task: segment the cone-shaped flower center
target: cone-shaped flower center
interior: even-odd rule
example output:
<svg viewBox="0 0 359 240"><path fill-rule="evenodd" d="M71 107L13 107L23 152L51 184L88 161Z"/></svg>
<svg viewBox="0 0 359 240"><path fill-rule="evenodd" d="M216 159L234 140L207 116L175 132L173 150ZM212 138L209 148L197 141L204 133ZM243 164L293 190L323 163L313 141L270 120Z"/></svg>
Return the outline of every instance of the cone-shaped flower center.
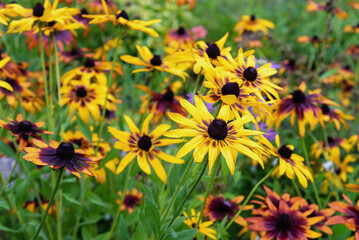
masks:
<svg viewBox="0 0 359 240"><path fill-rule="evenodd" d="M216 43L211 43L213 44L209 44L207 49L206 50L207 55L211 58L213 59L217 59L218 56L220 56L220 50Z"/></svg>
<svg viewBox="0 0 359 240"><path fill-rule="evenodd" d="M292 101L295 103L301 103L305 102L306 97L304 93L300 90L295 90L292 94Z"/></svg>
<svg viewBox="0 0 359 240"><path fill-rule="evenodd" d="M185 35L186 31L184 27L180 26L177 30L177 34L180 35Z"/></svg>
<svg viewBox="0 0 359 240"><path fill-rule="evenodd" d="M79 11L81 11L81 14L87 15L88 13L88 11L84 8L83 8Z"/></svg>
<svg viewBox="0 0 359 240"><path fill-rule="evenodd" d="M87 96L87 90L83 87L79 87L76 91L76 96L80 98L83 98Z"/></svg>
<svg viewBox="0 0 359 240"><path fill-rule="evenodd" d="M327 138L328 143L330 147L335 146L336 141L333 137L329 136Z"/></svg>
<svg viewBox="0 0 359 240"><path fill-rule="evenodd" d="M85 63L84 61L84 66L87 68L91 68L95 66L95 64L94 60L90 58L86 58Z"/></svg>
<svg viewBox="0 0 359 240"><path fill-rule="evenodd" d="M246 68L243 72L243 77L247 80L251 82L255 81L257 78L258 74L256 69L252 67L250 67Z"/></svg>
<svg viewBox="0 0 359 240"><path fill-rule="evenodd" d="M167 102L172 102L174 99L174 95L173 91L172 91L169 89L168 88L166 92L163 96L163 99Z"/></svg>
<svg viewBox="0 0 359 240"><path fill-rule="evenodd" d="M222 213L226 214L227 213L228 213L231 207L231 203L227 201L221 201L217 206L217 207L216 211Z"/></svg>
<svg viewBox="0 0 359 240"><path fill-rule="evenodd" d="M225 139L228 133L227 123L225 121L217 119L214 119L210 124L208 128L208 133L210 137L216 140L221 140Z"/></svg>
<svg viewBox="0 0 359 240"><path fill-rule="evenodd" d="M73 55L78 55L80 52L80 50L76 48L72 48L70 54Z"/></svg>
<svg viewBox="0 0 359 240"><path fill-rule="evenodd" d="M328 105L326 104L322 104L321 107L322 113L326 115L330 112L330 109Z"/></svg>
<svg viewBox="0 0 359 240"><path fill-rule="evenodd" d="M318 36L314 35L312 39L313 39L313 42L317 42L319 40Z"/></svg>
<svg viewBox="0 0 359 240"><path fill-rule="evenodd" d="M251 19L250 17L251 21L255 21L256 19L255 15L251 15Z"/></svg>
<svg viewBox="0 0 359 240"><path fill-rule="evenodd" d="M295 65L295 59L289 59L288 65L294 67Z"/></svg>
<svg viewBox="0 0 359 240"><path fill-rule="evenodd" d="M281 230L288 230L290 229L292 224L290 220L290 216L288 214L282 213L284 214L281 214L277 220L277 228Z"/></svg>
<svg viewBox="0 0 359 240"><path fill-rule="evenodd" d="M138 147L143 150L146 151L147 151L151 148L152 144L151 139L149 136L145 135L144 135L139 139L138 143Z"/></svg>
<svg viewBox="0 0 359 240"><path fill-rule="evenodd" d="M229 82L225 84L221 89L222 95L236 95L234 96L239 97L240 90L239 86L237 82Z"/></svg>
<svg viewBox="0 0 359 240"><path fill-rule="evenodd" d="M150 62L152 65L156 66L160 66L162 65L162 61L160 56L158 55L154 55Z"/></svg>
<svg viewBox="0 0 359 240"><path fill-rule="evenodd" d="M5 78L7 79L3 80L13 87L15 83L14 79L10 78Z"/></svg>
<svg viewBox="0 0 359 240"><path fill-rule="evenodd" d="M44 6L40 3L38 3L34 6L33 11L33 16L38 17L44 16L43 15L45 9Z"/></svg>
<svg viewBox="0 0 359 240"><path fill-rule="evenodd" d="M46 24L50 27L54 26L56 23L56 21L52 21L50 22L49 22Z"/></svg>
<svg viewBox="0 0 359 240"><path fill-rule="evenodd" d="M19 127L21 131L26 132L31 130L32 128L32 124L31 122L26 120L27 121L24 121L20 122Z"/></svg>
<svg viewBox="0 0 359 240"><path fill-rule="evenodd" d="M75 155L75 151L73 145L71 143L63 142L61 142L56 151L56 155L62 159L67 159L65 160L72 159Z"/></svg>
<svg viewBox="0 0 359 240"><path fill-rule="evenodd" d="M129 17L126 11L122 10L116 17L118 19L121 17L127 20L129 20Z"/></svg>
<svg viewBox="0 0 359 240"><path fill-rule="evenodd" d="M283 145L279 148L278 152L281 157L288 159L290 159L291 156L293 152L287 145Z"/></svg>
<svg viewBox="0 0 359 240"><path fill-rule="evenodd" d="M137 196L133 195L126 195L124 201L124 205L127 207L131 207L132 209L135 205L136 207L136 205L138 201L139 200Z"/></svg>

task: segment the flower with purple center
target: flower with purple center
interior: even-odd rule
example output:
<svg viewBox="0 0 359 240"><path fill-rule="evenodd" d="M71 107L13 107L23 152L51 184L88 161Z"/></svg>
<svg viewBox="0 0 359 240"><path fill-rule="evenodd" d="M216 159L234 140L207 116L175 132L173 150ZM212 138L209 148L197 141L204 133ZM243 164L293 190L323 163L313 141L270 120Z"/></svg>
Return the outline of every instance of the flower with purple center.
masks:
<svg viewBox="0 0 359 240"><path fill-rule="evenodd" d="M126 193L126 194L123 200L123 204L121 204L121 199L117 199L116 203L121 205L121 206L120 210L123 211L127 209L129 214L131 214L134 210L135 207L141 205L142 203L143 193L139 192L138 191L135 187L131 192L127 190ZM122 198L122 193L120 190L118 193L121 198Z"/></svg>

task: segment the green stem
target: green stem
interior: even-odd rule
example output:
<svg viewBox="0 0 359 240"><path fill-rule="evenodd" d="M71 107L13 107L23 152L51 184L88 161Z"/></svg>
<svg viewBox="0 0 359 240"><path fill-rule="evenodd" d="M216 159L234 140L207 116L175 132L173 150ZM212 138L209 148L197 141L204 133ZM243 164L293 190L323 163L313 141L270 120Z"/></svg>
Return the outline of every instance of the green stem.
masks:
<svg viewBox="0 0 359 240"><path fill-rule="evenodd" d="M133 164L133 160L130 164L126 177L124 186L122 192L121 198L121 202L118 207L115 217L110 229L110 232L107 239L111 239L113 233L117 224L118 220L121 210L121 205L123 204L126 194L126 190L127 192L130 177L132 169Z"/></svg>
<svg viewBox="0 0 359 240"><path fill-rule="evenodd" d="M212 187L214 183L215 177L217 173L218 168L220 164L220 159L217 159L213 168L212 171L211 177L208 185L207 186L207 187L203 201L203 202L200 213L196 226L196 229L198 229L199 225L203 215L204 210L209 193L212 188Z"/></svg>
<svg viewBox="0 0 359 240"><path fill-rule="evenodd" d="M55 186L53 190L50 198L46 209L41 220L40 225L37 230L33 238L33 240L37 239L38 236L40 232L48 214L48 212L51 206L57 191L62 177L64 171L64 167L62 167L59 171L57 181Z"/></svg>
<svg viewBox="0 0 359 240"><path fill-rule="evenodd" d="M16 161L13 167L7 180L4 184L0 192L0 196L1 196L3 192L6 188L7 185L11 179L12 176L14 171L18 164L20 157L20 152L21 151L17 150Z"/></svg>
<svg viewBox="0 0 359 240"><path fill-rule="evenodd" d="M55 67L55 73L57 89L58 101L58 103L61 109L62 101L60 89L61 89L60 75L59 64L58 53L58 49L56 39L54 35L53 38L54 49ZM60 136L62 136L63 132L63 127L61 121L62 117L62 111L59 111L59 118L60 124L59 122L60 128Z"/></svg>
<svg viewBox="0 0 359 240"><path fill-rule="evenodd" d="M73 233L73 240L75 240L77 235L79 225L82 214L86 192L86 191L89 186L90 179L88 178L89 179L85 180L85 185L84 185L82 193L80 202L80 206L79 211L77 215L75 226Z"/></svg>
<svg viewBox="0 0 359 240"><path fill-rule="evenodd" d="M194 161L191 159L186 168L184 174L183 174L181 179L173 195L169 204L166 209L161 218L161 224L166 219L178 194L180 189L182 188L184 183L186 180L192 166Z"/></svg>
<svg viewBox="0 0 359 240"><path fill-rule="evenodd" d="M39 39L40 47L41 65L43 73L43 77L45 94L45 99L47 111L48 126L48 130L52 131L51 111L52 113L51 106L51 101L48 100L52 98L50 97L48 90L48 85L46 72L45 61L44 50L43 48L42 31L41 29L42 25L40 21L39 26Z"/></svg>
<svg viewBox="0 0 359 240"><path fill-rule="evenodd" d="M260 181L256 184L247 197L244 202L240 209L236 214L226 226L223 231L222 234L227 231L230 226L232 225L236 218L240 215L244 208L247 204L251 198L252 196L260 185L269 178L269 177L275 169L277 166L276 164ZM220 239L221 239L221 235L217 238Z"/></svg>
<svg viewBox="0 0 359 240"><path fill-rule="evenodd" d="M313 172L310 165L308 153L304 139L304 137L301 137L301 141L302 147L304 154L306 163L308 168L310 172ZM320 209L321 207L321 203L318 192L315 182L314 177L313 179L312 186L313 188L316 200L319 207Z"/></svg>
<svg viewBox="0 0 359 240"><path fill-rule="evenodd" d="M182 208L188 199L199 183L202 178L203 175L208 165L208 159L205 159L205 161L203 164L202 170L201 171L198 177L195 182L192 186L190 190L185 197L176 211L168 225L165 229L169 228L173 223L180 213L182 209ZM161 240L164 238L165 234L164 232L159 239Z"/></svg>
<svg viewBox="0 0 359 240"><path fill-rule="evenodd" d="M201 77L201 71L200 71L197 76L195 84L195 87L193 91L193 95L197 94L196 93L197 88ZM194 100L194 97L193 98Z"/></svg>

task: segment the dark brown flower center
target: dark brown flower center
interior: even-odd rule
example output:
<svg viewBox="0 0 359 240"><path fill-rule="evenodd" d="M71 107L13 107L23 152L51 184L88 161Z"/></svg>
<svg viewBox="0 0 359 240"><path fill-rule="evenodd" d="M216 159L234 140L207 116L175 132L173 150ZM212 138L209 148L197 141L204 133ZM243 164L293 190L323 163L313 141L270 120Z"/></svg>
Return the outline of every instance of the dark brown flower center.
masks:
<svg viewBox="0 0 359 240"><path fill-rule="evenodd" d="M122 11L115 17L118 19L121 17L127 20L129 20L129 17L126 11L122 10L124 11Z"/></svg>
<svg viewBox="0 0 359 240"><path fill-rule="evenodd" d="M295 59L289 59L288 65L294 67L295 65Z"/></svg>
<svg viewBox="0 0 359 240"><path fill-rule="evenodd" d="M124 200L124 204L126 207L130 207L132 208L137 205L138 201L139 200L137 196L131 195L126 195Z"/></svg>
<svg viewBox="0 0 359 240"><path fill-rule="evenodd" d="M84 8L81 9L81 14L85 14L84 15L88 14L88 11Z"/></svg>
<svg viewBox="0 0 359 240"><path fill-rule="evenodd" d="M196 228L196 223L192 223L191 227L194 228Z"/></svg>
<svg viewBox="0 0 359 240"><path fill-rule="evenodd" d="M139 139L138 143L138 147L143 150L146 151L147 151L151 148L152 144L151 139L149 136L145 135L144 135Z"/></svg>
<svg viewBox="0 0 359 240"><path fill-rule="evenodd" d="M292 224L290 220L290 216L289 215L284 213L285 214L281 214L277 220L277 228L281 230L288 230L290 229Z"/></svg>
<svg viewBox="0 0 359 240"><path fill-rule="evenodd" d="M76 91L76 96L80 98L83 98L87 96L87 90L83 87L79 87Z"/></svg>
<svg viewBox="0 0 359 240"><path fill-rule="evenodd" d="M32 130L32 125L31 121L26 121L28 120L20 122L19 127L20 130L24 132L26 132Z"/></svg>
<svg viewBox="0 0 359 240"><path fill-rule="evenodd" d="M208 133L211 138L217 140L221 140L225 139L228 133L227 123L225 121L218 119L214 119L210 124L208 128Z"/></svg>
<svg viewBox="0 0 359 240"><path fill-rule="evenodd" d="M71 55L78 55L80 52L80 50L76 48L72 48L70 52Z"/></svg>
<svg viewBox="0 0 359 240"><path fill-rule="evenodd" d="M321 107L322 113L326 115L330 112L330 109L328 105L326 104L322 104Z"/></svg>
<svg viewBox="0 0 359 240"><path fill-rule="evenodd" d="M163 96L163 99L167 102L172 102L174 99L174 95L173 91L172 91L169 89L168 88L166 92Z"/></svg>
<svg viewBox="0 0 359 240"><path fill-rule="evenodd" d="M231 206L230 202L225 201L221 201L217 206L217 207L216 211L222 213L226 214L227 213L228 213L231 207Z"/></svg>
<svg viewBox="0 0 359 240"><path fill-rule="evenodd" d="M297 104L305 102L306 98L305 94L300 90L295 90L292 94L292 101L295 103L299 103Z"/></svg>
<svg viewBox="0 0 359 240"><path fill-rule="evenodd" d="M334 146L336 141L333 137L329 136L328 135L327 139L329 146Z"/></svg>
<svg viewBox="0 0 359 240"><path fill-rule="evenodd" d="M70 143L65 142L61 142L57 149L56 150L56 155L62 159L68 160L72 159L75 155L75 151L73 145Z"/></svg>
<svg viewBox="0 0 359 240"><path fill-rule="evenodd" d="M314 35L316 36L313 36L312 40L314 41L312 42L317 42L319 40L318 36Z"/></svg>
<svg viewBox="0 0 359 240"><path fill-rule="evenodd" d="M162 65L162 61L160 56L158 55L154 55L150 62L152 65L156 66L160 66Z"/></svg>
<svg viewBox="0 0 359 240"><path fill-rule="evenodd" d="M278 152L281 157L288 159L290 159L291 156L293 152L287 145L283 145L279 148Z"/></svg>
<svg viewBox="0 0 359 240"><path fill-rule="evenodd" d="M95 64L94 60L90 58L86 58L85 63L84 61L84 66L87 68L92 68L96 65Z"/></svg>
<svg viewBox="0 0 359 240"><path fill-rule="evenodd" d="M10 78L5 78L7 79L3 80L13 87L15 83L14 79Z"/></svg>
<svg viewBox="0 0 359 240"><path fill-rule="evenodd" d="M255 21L256 19L255 15L251 15L250 19L251 21Z"/></svg>
<svg viewBox="0 0 359 240"><path fill-rule="evenodd" d="M246 68L243 72L243 77L247 80L251 82L255 81L257 78L258 74L256 69L252 67L250 67Z"/></svg>
<svg viewBox="0 0 359 240"><path fill-rule="evenodd" d="M185 35L186 31L184 27L180 26L177 30L177 34L180 35Z"/></svg>
<svg viewBox="0 0 359 240"><path fill-rule="evenodd" d="M56 23L56 21L52 21L50 22L49 22L46 24L50 27L54 26Z"/></svg>
<svg viewBox="0 0 359 240"><path fill-rule="evenodd" d="M38 17L44 16L43 15L45 9L44 6L40 3L38 3L34 6L33 11L33 16Z"/></svg>
<svg viewBox="0 0 359 240"><path fill-rule="evenodd" d="M221 89L222 95L236 95L234 96L239 97L240 90L239 86L237 82L229 82L225 84Z"/></svg>
<svg viewBox="0 0 359 240"><path fill-rule="evenodd" d="M217 59L218 56L220 56L220 50L216 43L211 43L213 44L209 44L207 49L206 50L207 55L211 58L213 59Z"/></svg>

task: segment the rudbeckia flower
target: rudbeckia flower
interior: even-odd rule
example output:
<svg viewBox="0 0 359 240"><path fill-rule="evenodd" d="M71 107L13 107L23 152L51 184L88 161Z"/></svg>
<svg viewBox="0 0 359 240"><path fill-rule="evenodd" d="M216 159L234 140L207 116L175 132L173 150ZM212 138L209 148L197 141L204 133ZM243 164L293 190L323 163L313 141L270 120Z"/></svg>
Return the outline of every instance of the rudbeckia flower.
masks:
<svg viewBox="0 0 359 240"><path fill-rule="evenodd" d="M217 119L210 114L205 105L199 97L195 95L195 107L186 100L182 99L180 101L181 104L193 118L188 118L176 113L168 113L168 116L174 121L180 125L181 129L172 130L165 135L171 137L191 137L192 139L185 144L177 153L177 157L181 158L194 150L193 156L195 162L202 162L206 154L209 153L209 175L220 152L224 157L231 174L234 174L235 166L235 162L237 158L237 153L239 152L259 162L263 168L263 161L260 153L265 154L263 148L257 143L247 137L251 135L258 135L262 133L251 130L244 129L243 125L251 121L252 117L246 116L233 121L230 117L230 111L229 106L225 105L221 107Z"/></svg>
<svg viewBox="0 0 359 240"><path fill-rule="evenodd" d="M66 73L62 76L61 81L64 85L68 85L69 82L73 80L81 80L82 82L86 82L90 83L92 80L98 84L103 86L107 86L107 78L105 73L110 72L112 66L112 62L106 62L95 60L91 58L86 58L82 66L71 70ZM113 79L115 79L116 73L123 76L123 70L119 63L115 63L113 71Z"/></svg>
<svg viewBox="0 0 359 240"><path fill-rule="evenodd" d="M64 25L67 23L73 23L77 21L72 17L80 12L75 8L62 8L56 9L58 4L58 0L55 0L53 4L48 0L45 0L44 4L38 3L31 9L25 8L18 4L10 4L6 6L23 18L19 20L12 20L8 28L8 33L20 33L25 31L38 30L39 24L40 23L48 24L52 22L57 22Z"/></svg>
<svg viewBox="0 0 359 240"><path fill-rule="evenodd" d="M316 47L320 46L319 45L322 41L323 40L319 38L319 37L315 35L311 37L311 36L304 35L299 37L298 37L296 41L299 43L308 44L306 43L311 43Z"/></svg>
<svg viewBox="0 0 359 240"><path fill-rule="evenodd" d="M136 206L140 206L142 203L143 193L137 192L139 191L135 188L130 192L128 189L126 192L123 203L122 204L120 199L116 199L116 203L121 205L120 210L122 211L127 210L129 214L131 214ZM120 192L119 190L118 194L121 198L123 194L121 191Z"/></svg>
<svg viewBox="0 0 359 240"><path fill-rule="evenodd" d="M331 1L329 1L325 3L317 3L311 0L307 0L308 4L305 9L309 12L316 11L325 11L329 12L333 11L340 20L343 20L349 17L348 13L347 13L343 10L340 8L334 7L334 9Z"/></svg>
<svg viewBox="0 0 359 240"><path fill-rule="evenodd" d="M91 148L91 144L83 134L82 132L78 131L74 132L68 131L64 133L63 133L62 137L64 141L70 143L74 145L79 149L85 150L86 151Z"/></svg>
<svg viewBox="0 0 359 240"><path fill-rule="evenodd" d="M162 21L161 19L157 19L148 21L144 21L136 19L134 20L130 20L130 18L126 11L122 10L123 11L117 11L116 15L114 15L110 14L105 0L101 0L103 8L104 12L105 10L105 15L85 15L83 16L92 19L89 24L98 24L108 22L112 22L115 26L118 25L123 25L128 27L133 30L138 30L146 33L150 35L150 36L157 37L159 36L157 32L151 28L147 27L149 26L158 23Z"/></svg>
<svg viewBox="0 0 359 240"><path fill-rule="evenodd" d="M359 55L359 45L355 45L355 44L350 46L344 51L348 54L357 58Z"/></svg>
<svg viewBox="0 0 359 240"><path fill-rule="evenodd" d="M68 64L76 59L81 61L81 63L84 58L89 58L93 57L94 54L90 53L88 48L82 48L72 47L72 48L68 50L64 50L59 52L59 60L60 62L64 61L64 63Z"/></svg>
<svg viewBox="0 0 359 240"><path fill-rule="evenodd" d="M100 106L105 105L103 100L106 96L107 87L105 86L93 83L91 84L73 80L69 85L61 87L62 101L62 105L69 105L69 116L74 111L78 111L79 115L84 122L88 123L90 119L90 112L95 120L99 120L101 116L100 111ZM108 94L108 99L115 101L114 97L110 94ZM112 106L108 105L105 107L109 108Z"/></svg>
<svg viewBox="0 0 359 240"><path fill-rule="evenodd" d="M168 56L163 58L162 59L160 55L153 55L149 49L148 47L144 46L143 47L136 45L136 48L139 54L142 59L128 55L123 55L119 58L123 61L127 63L145 67L146 68L137 69L132 71L132 73L144 72L148 72L154 70L160 71L164 71L180 77L184 80L188 75L188 74L181 70L182 69L177 68L175 63L170 61Z"/></svg>
<svg viewBox="0 0 359 240"><path fill-rule="evenodd" d="M330 107L326 104L322 104L321 107L322 112L322 116L323 122L334 122L335 126L337 130L340 130L340 123L342 123L345 128L348 129L348 126L345 120L354 120L354 116L346 114L344 114L341 110L337 109L330 109ZM325 125L322 125L323 128L325 128Z"/></svg>
<svg viewBox="0 0 359 240"><path fill-rule="evenodd" d="M25 201L22 207L24 209L30 210L29 211L34 213L38 210L39 206L40 208L38 200L36 198L32 201ZM40 198L42 203L41 209L42 207L43 211L45 211L48 205L48 201L43 199L43 198L40 194ZM56 213L56 206L53 204L52 204L49 210L48 214L52 215Z"/></svg>
<svg viewBox="0 0 359 240"><path fill-rule="evenodd" d="M10 131L10 135L11 134L17 137L19 142L19 151L22 151L29 143L29 139L30 135L33 138L38 139L42 139L41 135L38 134L45 134L49 135L55 133L41 129L41 127L46 123L44 122L40 122L34 123L30 122L32 121L24 120L22 114L20 113L16 116L16 120L13 120L9 118L8 117L9 123L6 122L2 120L0 120L0 126Z"/></svg>
<svg viewBox="0 0 359 240"><path fill-rule="evenodd" d="M0 100L6 97L6 99L9 105L15 108L16 108L18 104L19 94L20 96L27 95L31 95L35 94L28 89L31 85L31 84L27 79L26 77L13 75L12 77L8 76L4 78L3 82L7 83L11 86L12 90L11 91L7 88L1 86L1 80L0 83Z"/></svg>
<svg viewBox="0 0 359 240"><path fill-rule="evenodd" d="M241 34L245 31L257 32L259 31L263 32L263 34L267 35L268 33L268 28L272 29L275 27L274 23L268 20L264 19L259 19L254 15L249 16L247 15L243 15L240 21L235 25L234 30L240 34Z"/></svg>
<svg viewBox="0 0 359 240"><path fill-rule="evenodd" d="M343 30L343 32L348 33L346 32L351 33L359 33L359 24L355 25L346 25Z"/></svg>
<svg viewBox="0 0 359 240"><path fill-rule="evenodd" d="M282 176L286 172L287 178L294 179L295 174L303 187L307 188L308 184L307 183L307 179L313 181L312 175L308 169L304 164L304 158L298 155L293 153L294 146L290 145L281 145L280 140L278 135L276 135L275 139L277 147L274 147L265 137L260 137L260 141L268 150L273 156L278 157L279 165L275 170L273 174L278 173L278 176Z"/></svg>
<svg viewBox="0 0 359 240"><path fill-rule="evenodd" d="M13 90L12 86L8 83L2 80L0 80L0 87L5 89L11 92L13 91ZM6 58L0 60L0 69L2 69L11 59L10 57L6 57Z"/></svg>
<svg viewBox="0 0 359 240"><path fill-rule="evenodd" d="M91 165L95 163L99 163L104 157L98 157L87 155L84 151L79 149L75 149L71 143L63 142L59 143L55 141L50 140L50 145L38 140L34 139L33 142L38 148L30 147L26 147L25 150L27 154L23 156L24 159L33 163L39 165L43 166L48 165L53 169L58 169L64 167L71 173L79 178L82 178L79 172L91 176L98 178L97 174L94 170Z"/></svg>
<svg viewBox="0 0 359 240"><path fill-rule="evenodd" d="M213 223L212 221L207 221L203 222L201 218L198 228L198 232L203 234L207 237L213 239L218 239L216 238L217 232L213 229L209 227L214 224ZM195 229L198 227L196 226L200 215L200 212L196 213L194 209L191 209L191 212L189 216L186 212L183 212L183 214L186 218L184 221L185 224L189 227L193 229Z"/></svg>
<svg viewBox="0 0 359 240"><path fill-rule="evenodd" d="M319 104L337 105L336 103L324 97L320 94L320 90L309 91L309 93L305 94L306 87L303 81L298 88L288 96L283 99L279 102L277 111L276 112L276 117L275 124L277 129L280 126L281 122L290 115L291 116L290 121L292 126L294 125L295 117L297 117L299 132L302 137L305 133L305 126L308 122L312 131L316 125L318 121L322 121L321 114L321 110Z"/></svg>
<svg viewBox="0 0 359 240"><path fill-rule="evenodd" d="M43 100L40 98L44 95L43 94L39 94L35 96L34 92L30 94L22 94L20 97L20 105L27 111L34 115L37 112L35 111L41 112L43 107L45 104Z"/></svg>
<svg viewBox="0 0 359 240"><path fill-rule="evenodd" d="M336 151L340 152L340 147L344 149L347 153L348 152L353 148L352 137L348 140L343 138L336 138L331 136L327 136L327 141L323 141L318 141L313 144L311 148L310 155L315 157L315 159L319 159L320 155L324 152L321 150L324 150L326 154L330 154L331 152ZM327 147L326 142L329 143Z"/></svg>
<svg viewBox="0 0 359 240"><path fill-rule="evenodd" d="M152 113L145 118L141 131L140 131L128 116L124 115L125 120L130 129L131 133L120 131L112 127L108 127L109 132L118 140L114 145L115 148L129 153L125 156L121 161L117 169L116 174L121 173L136 156L139 167L147 174L151 174L150 164L151 165L158 177L165 183L167 182L167 175L161 163L158 158L171 163L180 164L185 162L181 159L169 155L157 149L157 147L180 143L184 140L158 138L164 135L171 126L164 124L160 125L151 132L149 134L149 124L154 115Z"/></svg>

